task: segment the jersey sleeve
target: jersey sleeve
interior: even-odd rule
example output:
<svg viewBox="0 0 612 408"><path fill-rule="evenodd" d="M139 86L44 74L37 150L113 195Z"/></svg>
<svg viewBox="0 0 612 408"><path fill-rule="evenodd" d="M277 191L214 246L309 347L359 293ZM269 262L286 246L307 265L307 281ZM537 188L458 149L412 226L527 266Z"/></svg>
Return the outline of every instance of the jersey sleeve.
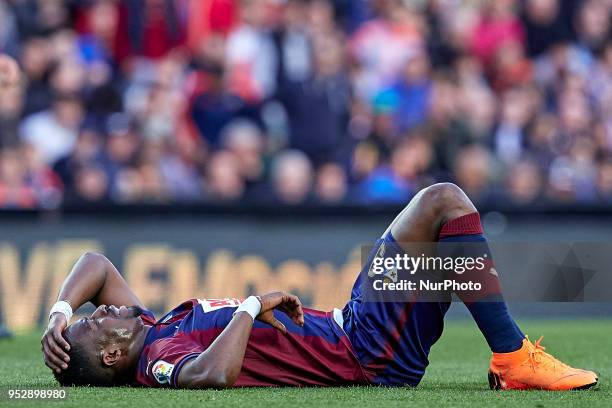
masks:
<svg viewBox="0 0 612 408"><path fill-rule="evenodd" d="M146 352L146 365L143 372L138 372L138 381L148 386L155 387L178 387L178 378L180 371L186 362L196 357L204 351L204 347L187 336L183 335L178 335L173 337L160 339L152 343Z"/></svg>

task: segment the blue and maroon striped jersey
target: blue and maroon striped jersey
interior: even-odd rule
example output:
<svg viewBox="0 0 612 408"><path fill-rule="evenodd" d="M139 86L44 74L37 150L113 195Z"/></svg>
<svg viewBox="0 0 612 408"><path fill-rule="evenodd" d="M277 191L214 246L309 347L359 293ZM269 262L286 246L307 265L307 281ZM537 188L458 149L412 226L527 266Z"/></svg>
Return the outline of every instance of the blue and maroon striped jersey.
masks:
<svg viewBox="0 0 612 408"><path fill-rule="evenodd" d="M234 386L324 386L367 383L368 382L344 332L333 319L331 312L322 312L304 308L305 322L303 327L294 324L288 316L276 310L274 315L287 327L288 333L284 334L264 323L255 320L249 339L241 372ZM136 380L139 384L154 387L176 387L179 373L184 364L206 350L229 323L240 301L229 299L193 299L186 301L157 321L149 311L141 315L144 323L151 326L137 367Z"/></svg>

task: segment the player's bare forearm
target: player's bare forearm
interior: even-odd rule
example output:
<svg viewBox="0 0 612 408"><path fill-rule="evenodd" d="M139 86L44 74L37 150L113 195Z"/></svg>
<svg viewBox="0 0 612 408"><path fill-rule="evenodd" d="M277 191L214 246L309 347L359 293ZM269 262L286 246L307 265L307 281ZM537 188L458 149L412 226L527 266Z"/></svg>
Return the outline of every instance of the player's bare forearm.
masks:
<svg viewBox="0 0 612 408"><path fill-rule="evenodd" d="M65 280L57 299L67 301L75 310L85 303L90 301L96 305L102 304L119 306L142 305L112 263L102 254L88 252L81 256Z"/></svg>
<svg viewBox="0 0 612 408"><path fill-rule="evenodd" d="M241 370L248 340L253 324L253 319L245 312L238 312L230 323L208 348L196 358L186 363L180 372L178 378L178 386L184 388L223 388L233 386Z"/></svg>

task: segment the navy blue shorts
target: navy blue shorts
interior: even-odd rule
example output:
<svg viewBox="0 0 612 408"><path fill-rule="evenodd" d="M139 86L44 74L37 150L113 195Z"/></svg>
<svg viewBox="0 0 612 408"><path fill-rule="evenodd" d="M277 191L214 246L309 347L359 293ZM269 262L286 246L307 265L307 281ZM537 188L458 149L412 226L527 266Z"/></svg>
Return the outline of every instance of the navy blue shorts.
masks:
<svg viewBox="0 0 612 408"><path fill-rule="evenodd" d="M368 258L352 289L351 298L343 310L344 328L356 354L370 381L374 384L391 386L418 385L429 362L428 357L431 347L441 336L443 329L443 320L451 302L372 301L371 299L366 300L362 286L367 278L367 273L381 246L384 245L384 257L405 253L389 232L385 237L378 240L370 253Z"/></svg>

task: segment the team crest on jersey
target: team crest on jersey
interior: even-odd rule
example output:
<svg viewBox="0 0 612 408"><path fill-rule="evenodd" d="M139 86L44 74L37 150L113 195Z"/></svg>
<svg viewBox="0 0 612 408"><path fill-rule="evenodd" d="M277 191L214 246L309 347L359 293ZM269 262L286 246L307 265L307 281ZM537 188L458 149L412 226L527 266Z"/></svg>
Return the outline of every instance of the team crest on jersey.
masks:
<svg viewBox="0 0 612 408"><path fill-rule="evenodd" d="M162 360L158 360L153 366L152 373L158 383L163 384L169 384L174 367L174 365L169 363Z"/></svg>
<svg viewBox="0 0 612 408"><path fill-rule="evenodd" d="M374 271L374 269L375 259L379 258L383 258L385 253L385 242L382 242L377 251L376 254L371 263L368 272L368 277L372 277L378 273Z"/></svg>

